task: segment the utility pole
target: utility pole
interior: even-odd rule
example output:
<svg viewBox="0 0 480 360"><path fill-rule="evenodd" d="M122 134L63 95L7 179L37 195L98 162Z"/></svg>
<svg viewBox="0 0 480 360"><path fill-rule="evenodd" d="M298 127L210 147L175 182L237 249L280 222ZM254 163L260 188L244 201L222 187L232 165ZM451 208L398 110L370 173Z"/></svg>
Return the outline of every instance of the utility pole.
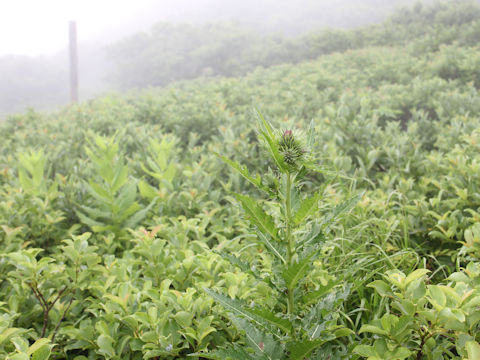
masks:
<svg viewBox="0 0 480 360"><path fill-rule="evenodd" d="M70 60L70 97L72 103L78 102L78 65L77 42L77 32L76 21L69 21L69 38Z"/></svg>

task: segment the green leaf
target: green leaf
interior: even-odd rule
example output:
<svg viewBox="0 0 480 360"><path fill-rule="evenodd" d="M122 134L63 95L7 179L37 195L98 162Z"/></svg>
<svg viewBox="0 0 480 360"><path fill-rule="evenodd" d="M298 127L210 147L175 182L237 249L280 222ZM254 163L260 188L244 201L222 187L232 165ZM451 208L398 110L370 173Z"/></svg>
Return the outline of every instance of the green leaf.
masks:
<svg viewBox="0 0 480 360"><path fill-rule="evenodd" d="M115 351L112 345L114 341L111 337L101 334L96 341L99 347L99 352L103 354L105 354L112 357L115 356Z"/></svg>
<svg viewBox="0 0 480 360"><path fill-rule="evenodd" d="M254 308L250 310L252 314L254 314L258 316L264 320L274 325L286 333L290 333L292 329L292 325L290 321L288 319L282 318L276 316L269 310L262 308Z"/></svg>
<svg viewBox="0 0 480 360"><path fill-rule="evenodd" d="M302 360L309 354L314 350L325 343L325 340L319 339L317 339L312 341L308 340L301 342L294 343L289 349L290 351L290 359L295 360Z"/></svg>
<svg viewBox="0 0 480 360"><path fill-rule="evenodd" d="M307 295L303 296L303 300L307 305L317 301L320 297L322 297L327 293L335 286L340 282L333 280L329 280L329 282L324 286L320 286L320 289L309 293Z"/></svg>
<svg viewBox="0 0 480 360"><path fill-rule="evenodd" d="M178 311L174 316L174 318L179 325L183 328L189 327L191 325L194 314L186 311Z"/></svg>
<svg viewBox="0 0 480 360"><path fill-rule="evenodd" d="M207 353L193 353L186 355L190 357L197 356L202 358L218 360L258 360L258 358L249 353L244 349L234 345L234 348L228 349L222 349L214 351L211 351Z"/></svg>
<svg viewBox="0 0 480 360"><path fill-rule="evenodd" d="M46 338L40 338L33 344L30 346L27 352L28 355L32 355L35 352L41 348L45 345L50 343L50 340Z"/></svg>
<svg viewBox="0 0 480 360"><path fill-rule="evenodd" d="M141 196L150 200L151 200L157 197L158 195L156 189L144 181L142 180L141 179L138 183L139 193L140 191Z"/></svg>
<svg viewBox="0 0 480 360"><path fill-rule="evenodd" d="M239 301L235 300L204 287L204 291L212 297L216 301L222 305L226 310L242 317L264 328L269 328L269 325L274 325L286 332L290 330L292 325L288 320L279 318L265 310L255 310L249 309L246 305Z"/></svg>
<svg viewBox="0 0 480 360"><path fill-rule="evenodd" d="M271 193L271 191L268 187L263 184L260 175L257 174L256 177L252 177L249 173L248 169L246 166L242 166L236 162L229 159L217 153L215 153L219 158L232 168L242 175L245 179L254 185L259 189L269 194Z"/></svg>
<svg viewBox="0 0 480 360"><path fill-rule="evenodd" d="M468 341L466 344L466 348L468 356L468 360L476 360L480 359L480 344L479 344L475 341Z"/></svg>
<svg viewBox="0 0 480 360"><path fill-rule="evenodd" d="M312 254L299 262L292 265L285 269L282 275L286 283L288 289L294 289L299 281L302 279L312 264L311 263Z"/></svg>
<svg viewBox="0 0 480 360"><path fill-rule="evenodd" d="M258 231L257 233L259 238L272 253L279 258L282 262L282 263L286 265L286 261L284 257L282 256L281 252L275 245L272 240L262 233L263 232ZM275 243L279 244L278 242Z"/></svg>
<svg viewBox="0 0 480 360"><path fill-rule="evenodd" d="M388 284L381 280L376 280L367 285L367 287L371 287L375 289L378 293L379 295L383 297L393 293L392 292L390 287Z"/></svg>
<svg viewBox="0 0 480 360"><path fill-rule="evenodd" d="M360 328L359 334L366 332L372 333L374 334L387 336L388 334L388 332L376 326L368 324L364 324L366 325L362 325L361 330Z"/></svg>
<svg viewBox="0 0 480 360"><path fill-rule="evenodd" d="M148 206L143 209L139 211L138 211L125 222L124 226L127 228L135 228L145 217L156 202L155 198Z"/></svg>
<svg viewBox="0 0 480 360"><path fill-rule="evenodd" d="M284 349L283 345L279 342L275 341L272 335L264 333L256 328L250 324L247 320L232 316L232 321L236 327L245 331L246 341L247 339L247 345L251 347L256 354L256 358L260 358L268 360L276 360L284 358Z"/></svg>
<svg viewBox="0 0 480 360"><path fill-rule="evenodd" d="M307 198L302 201L298 210L295 214L293 220L294 223L296 227L297 226L302 223L303 220L307 217L314 213L318 208L318 202L320 198L320 194L316 193L313 197Z"/></svg>
<svg viewBox="0 0 480 360"><path fill-rule="evenodd" d="M373 347L374 346L364 345L357 345L353 350L353 352L358 354L364 357L372 357L377 356L377 354Z"/></svg>
<svg viewBox="0 0 480 360"><path fill-rule="evenodd" d="M0 334L0 345L10 338L14 336L18 335L25 332L25 330L18 328L9 328L5 330Z"/></svg>
<svg viewBox="0 0 480 360"><path fill-rule="evenodd" d="M257 205L255 200L247 196L239 194L235 194L237 200L241 202L243 208L247 215L249 220L262 232L266 234L275 239L277 235L277 230L273 218L269 215L265 213L261 207Z"/></svg>
<svg viewBox="0 0 480 360"><path fill-rule="evenodd" d="M263 138L267 145L270 153L272 157L276 163L279 169L283 172L288 172L288 167L285 163L282 155L280 154L273 130L269 123L265 120L262 114L257 110L257 116L259 124L259 133Z"/></svg>
<svg viewBox="0 0 480 360"><path fill-rule="evenodd" d="M439 286L433 285L429 285L428 288L429 293L430 297L428 298L431 304L439 311L441 311L446 305L446 297L444 293Z"/></svg>
<svg viewBox="0 0 480 360"><path fill-rule="evenodd" d="M33 352L32 360L46 360L50 358L51 351L51 347L49 345L45 345Z"/></svg>
<svg viewBox="0 0 480 360"><path fill-rule="evenodd" d="M405 287L406 286L410 283L424 276L431 271L427 269L418 269L413 272L409 274L406 278L404 282Z"/></svg>

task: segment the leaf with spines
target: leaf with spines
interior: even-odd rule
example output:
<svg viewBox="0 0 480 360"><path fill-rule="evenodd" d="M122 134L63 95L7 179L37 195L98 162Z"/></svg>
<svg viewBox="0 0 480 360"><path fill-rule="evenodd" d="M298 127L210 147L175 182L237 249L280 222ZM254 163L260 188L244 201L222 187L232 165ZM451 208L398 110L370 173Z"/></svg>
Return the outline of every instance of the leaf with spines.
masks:
<svg viewBox="0 0 480 360"><path fill-rule="evenodd" d="M279 151L277 142L275 138L275 135L271 126L265 119L261 113L257 109L257 117L259 125L259 133L263 138L268 147L270 153L275 162L280 170L285 173L289 172L289 168Z"/></svg>
<svg viewBox="0 0 480 360"><path fill-rule="evenodd" d="M299 261L299 262L289 266L288 268L283 271L283 277L288 289L294 289L298 283L305 275L311 266L312 265L311 261L313 254L311 255Z"/></svg>
<svg viewBox="0 0 480 360"><path fill-rule="evenodd" d="M278 245L282 245L279 242L275 241L275 242L270 238L269 238L261 232L259 230L257 233L259 238L265 245L278 259L282 261L283 264L286 264L286 261L284 257L284 252L283 250L278 248Z"/></svg>
<svg viewBox="0 0 480 360"><path fill-rule="evenodd" d="M291 331L292 325L289 320L282 318L276 316L269 311L264 309L254 308L256 309L249 309L247 305L238 300L230 298L206 288L203 290L212 297L216 301L222 305L226 310L244 318L262 328L270 330L272 325L285 332Z"/></svg>
<svg viewBox="0 0 480 360"><path fill-rule="evenodd" d="M317 339L315 340L305 340L301 342L296 342L292 343L289 347L290 355L290 360L304 360L306 356L307 356L313 351L325 343L326 341L322 339Z"/></svg>
<svg viewBox="0 0 480 360"><path fill-rule="evenodd" d="M297 226L302 223L303 220L314 213L314 212L318 210L318 202L320 198L320 195L321 194L317 193L312 197L307 198L302 201L301 202L299 208L295 214L293 220L295 226Z"/></svg>
<svg viewBox="0 0 480 360"><path fill-rule="evenodd" d="M237 200L241 203L243 208L246 213L249 220L262 232L266 234L275 239L277 236L277 230L274 221L273 217L265 213L262 208L258 205L255 200L247 196L239 194L235 194Z"/></svg>
<svg viewBox="0 0 480 360"><path fill-rule="evenodd" d="M330 280L325 286L321 286L320 289L309 293L307 295L303 296L303 300L306 305L316 302L320 297L322 297L329 292L332 288L336 286L340 282L337 280Z"/></svg>
<svg viewBox="0 0 480 360"><path fill-rule="evenodd" d="M255 359L276 360L280 360L285 358L284 345L276 341L272 336L261 331L254 327L246 320L233 316L232 321L237 328L244 330L247 342L247 345L251 347L255 353Z"/></svg>
<svg viewBox="0 0 480 360"><path fill-rule="evenodd" d="M206 353L191 353L186 356L192 357L197 356L203 358L217 360L258 360L253 354L249 353L243 348L235 344L234 344L232 348L226 349L220 349Z"/></svg>
<svg viewBox="0 0 480 360"><path fill-rule="evenodd" d="M272 192L269 187L263 184L262 179L258 174L254 177L250 174L247 167L241 165L236 162L229 159L217 153L215 153L218 157L233 169L237 171L243 177L248 181L259 189L265 192L271 196Z"/></svg>

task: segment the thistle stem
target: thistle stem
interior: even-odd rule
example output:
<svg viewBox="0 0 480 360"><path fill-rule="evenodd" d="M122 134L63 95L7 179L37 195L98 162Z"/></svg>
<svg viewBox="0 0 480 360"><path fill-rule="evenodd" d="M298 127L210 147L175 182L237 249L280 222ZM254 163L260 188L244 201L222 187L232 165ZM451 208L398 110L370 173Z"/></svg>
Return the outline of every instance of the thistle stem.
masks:
<svg viewBox="0 0 480 360"><path fill-rule="evenodd" d="M291 174L288 172L286 175L286 186L285 209L285 213L286 231L285 240L287 247L287 266L292 266L294 251L295 251L293 238L291 235L291 197L292 181ZM295 313L294 294L294 289L287 287L288 295L288 302L287 313L291 315Z"/></svg>

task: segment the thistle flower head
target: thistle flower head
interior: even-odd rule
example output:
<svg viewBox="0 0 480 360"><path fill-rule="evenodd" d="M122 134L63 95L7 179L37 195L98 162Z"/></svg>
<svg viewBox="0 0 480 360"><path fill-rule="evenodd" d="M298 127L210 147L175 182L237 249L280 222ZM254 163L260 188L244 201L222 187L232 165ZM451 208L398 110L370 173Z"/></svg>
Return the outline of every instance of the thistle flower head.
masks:
<svg viewBox="0 0 480 360"><path fill-rule="evenodd" d="M301 142L294 135L292 130L285 130L281 136L278 140L278 148L279 152L283 157L284 162L288 165L290 171L292 172L298 170L305 157L305 151Z"/></svg>

